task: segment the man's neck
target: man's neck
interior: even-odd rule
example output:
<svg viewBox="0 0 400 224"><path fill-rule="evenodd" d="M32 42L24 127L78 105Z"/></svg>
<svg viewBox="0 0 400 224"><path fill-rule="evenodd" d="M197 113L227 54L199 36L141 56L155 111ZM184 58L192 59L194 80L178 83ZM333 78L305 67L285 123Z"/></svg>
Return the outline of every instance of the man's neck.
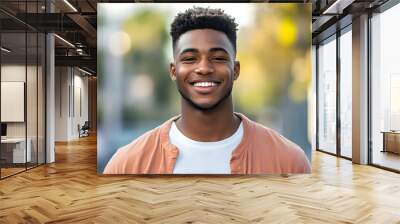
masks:
<svg viewBox="0 0 400 224"><path fill-rule="evenodd" d="M240 124L240 118L233 113L233 106L231 100L226 100L226 101L213 110L202 111L187 105L182 105L182 115L176 122L178 129L186 136L193 140L206 142L215 141L219 141L228 137L235 133Z"/></svg>

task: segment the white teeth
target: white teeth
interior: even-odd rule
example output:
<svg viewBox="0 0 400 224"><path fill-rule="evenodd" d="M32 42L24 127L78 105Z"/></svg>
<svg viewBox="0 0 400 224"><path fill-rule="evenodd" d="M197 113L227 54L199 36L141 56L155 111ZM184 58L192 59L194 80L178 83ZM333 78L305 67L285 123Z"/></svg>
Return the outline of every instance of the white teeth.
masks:
<svg viewBox="0 0 400 224"><path fill-rule="evenodd" d="M195 85L193 86L208 87L214 86L217 84L213 82L197 82L193 84Z"/></svg>

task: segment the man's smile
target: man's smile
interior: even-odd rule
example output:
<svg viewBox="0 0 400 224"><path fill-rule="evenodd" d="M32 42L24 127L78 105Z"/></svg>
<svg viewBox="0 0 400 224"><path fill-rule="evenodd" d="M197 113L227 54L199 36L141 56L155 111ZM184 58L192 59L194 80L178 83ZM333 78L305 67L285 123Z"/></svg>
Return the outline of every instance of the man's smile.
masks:
<svg viewBox="0 0 400 224"><path fill-rule="evenodd" d="M208 87L215 86L218 84L214 82L196 82L192 85L198 87Z"/></svg>
<svg viewBox="0 0 400 224"><path fill-rule="evenodd" d="M220 81L203 81L197 80L199 81L194 81L190 82L190 85L192 85L194 90L199 93L202 94L206 94L210 93L218 87L221 83Z"/></svg>

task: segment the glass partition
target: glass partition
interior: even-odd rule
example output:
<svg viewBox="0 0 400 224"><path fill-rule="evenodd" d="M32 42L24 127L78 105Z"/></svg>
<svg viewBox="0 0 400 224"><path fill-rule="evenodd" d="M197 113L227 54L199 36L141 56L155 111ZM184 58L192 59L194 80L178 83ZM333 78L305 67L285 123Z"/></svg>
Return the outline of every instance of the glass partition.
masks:
<svg viewBox="0 0 400 224"><path fill-rule="evenodd" d="M336 154L336 84L336 36L333 36L325 42L319 45L318 50L318 98L318 149L324 151Z"/></svg>
<svg viewBox="0 0 400 224"><path fill-rule="evenodd" d="M29 160L30 160L27 164L28 168L34 167L38 165L38 156L39 158L38 149L38 109L39 105L38 103L39 91L38 87L39 65L39 32L35 29L29 29L29 26L27 29L27 94L27 143L28 145L27 150L31 151ZM26 12L31 13L41 13L41 4L37 1L33 1L31 2L27 2L27 7ZM32 18L32 22L37 24L39 17L36 16Z"/></svg>
<svg viewBox="0 0 400 224"><path fill-rule="evenodd" d="M371 62L372 69L371 76L371 122L372 152L371 156L372 164L400 171L400 77L400 64L398 60L398 52L400 52L400 43L399 45L400 33L393 27L397 27L400 16L400 4L399 4L379 14L375 14L371 19L372 47Z"/></svg>
<svg viewBox="0 0 400 224"><path fill-rule="evenodd" d="M340 149L341 155L348 158L352 158L352 38L351 25L342 32L340 39L340 83L340 145Z"/></svg>
<svg viewBox="0 0 400 224"><path fill-rule="evenodd" d="M1 60L1 123L6 126L6 131L2 134L1 147L2 171L1 169L2 178L22 171L26 169L26 161L30 158L31 152L26 150L27 146L26 141L26 100L26 81L27 69L26 62L27 58L26 45L26 32L2 32L1 37L2 53Z"/></svg>
<svg viewBox="0 0 400 224"><path fill-rule="evenodd" d="M37 116L38 116L37 109L37 96L38 90L37 86L38 66L37 67L38 59L38 50L37 48L38 36L36 32L27 32L27 53L28 51L27 60L27 97L26 101L27 105L26 109L27 111L27 150L30 151L28 160L27 164L28 168L32 167L37 165L37 148L38 150L37 137L38 128L37 121L38 121Z"/></svg>
<svg viewBox="0 0 400 224"><path fill-rule="evenodd" d="M24 16L26 12L31 13L43 13L44 1L19 1L17 5L13 2L6 2L0 1L0 7L6 7L16 9L14 18L12 14L6 14L0 11L0 39L1 55L0 59L1 103L0 107L1 115L1 133L2 135L0 147L0 177L1 179L39 165L45 163L45 60L46 56L45 47L45 35L35 28L30 26L15 18L17 17Z"/></svg>
<svg viewBox="0 0 400 224"><path fill-rule="evenodd" d="M45 67L46 63L45 62L46 58L45 45L46 44L45 35L42 33L38 33L38 63L37 68L38 72L37 77L37 103L38 101L37 110L37 132L38 130L37 137L37 161L39 165L45 163L45 106L45 92L46 94L45 87L46 87L45 82Z"/></svg>

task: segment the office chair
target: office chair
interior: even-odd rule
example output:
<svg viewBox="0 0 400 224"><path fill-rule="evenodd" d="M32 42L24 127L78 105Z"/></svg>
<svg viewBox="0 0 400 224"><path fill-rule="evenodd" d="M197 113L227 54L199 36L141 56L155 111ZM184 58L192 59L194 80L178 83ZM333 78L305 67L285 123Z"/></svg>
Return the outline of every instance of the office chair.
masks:
<svg viewBox="0 0 400 224"><path fill-rule="evenodd" d="M90 134L88 132L90 128L89 121L85 121L84 125L81 128L79 124L78 125L79 134L79 138L82 137L86 137Z"/></svg>

